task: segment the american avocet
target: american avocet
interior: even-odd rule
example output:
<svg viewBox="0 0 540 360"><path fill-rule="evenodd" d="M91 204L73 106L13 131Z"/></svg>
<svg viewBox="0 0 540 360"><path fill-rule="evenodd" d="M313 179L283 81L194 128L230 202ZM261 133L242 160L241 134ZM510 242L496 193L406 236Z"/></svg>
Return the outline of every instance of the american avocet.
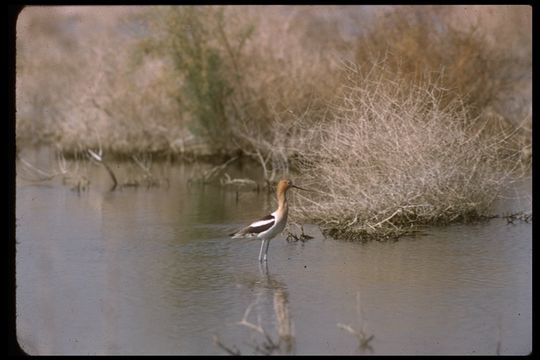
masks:
<svg viewBox="0 0 540 360"><path fill-rule="evenodd" d="M278 206L277 210L268 215L267 215L234 233L229 235L233 238L254 237L262 239L262 242L259 255L259 262L267 261L267 254L270 240L283 231L287 222L288 210L288 206L286 194L289 188L295 188L308 191L307 189L304 189L293 184L291 180L284 178L279 181L277 185L277 194Z"/></svg>

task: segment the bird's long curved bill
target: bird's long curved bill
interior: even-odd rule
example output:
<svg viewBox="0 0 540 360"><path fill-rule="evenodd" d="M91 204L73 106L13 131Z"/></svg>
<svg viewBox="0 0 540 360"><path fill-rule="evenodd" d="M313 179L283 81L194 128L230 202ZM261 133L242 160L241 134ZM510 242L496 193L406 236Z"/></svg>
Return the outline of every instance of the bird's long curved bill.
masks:
<svg viewBox="0 0 540 360"><path fill-rule="evenodd" d="M310 192L314 190L312 190L307 189L294 185L292 185L291 187L306 191Z"/></svg>

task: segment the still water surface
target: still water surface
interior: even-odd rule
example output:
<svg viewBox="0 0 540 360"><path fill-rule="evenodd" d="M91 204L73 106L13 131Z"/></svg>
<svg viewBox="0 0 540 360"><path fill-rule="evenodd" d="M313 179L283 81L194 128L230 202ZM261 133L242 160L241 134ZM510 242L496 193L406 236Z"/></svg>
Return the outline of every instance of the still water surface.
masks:
<svg viewBox="0 0 540 360"><path fill-rule="evenodd" d="M273 353L318 354L526 354L532 350L532 225L524 223L509 225L502 218L476 224L427 229L424 236L404 238L397 242L353 243L324 238L316 226L306 225L303 230L315 238L304 242L286 242L284 234L275 238L270 245L268 268L260 267L257 260L260 243L255 240L229 239L228 233L276 206L273 197L262 193L228 191L219 187L188 184L187 180L193 173L193 166L167 165L161 171L169 180L169 185L152 188L123 188L108 192L106 172L96 165L90 189L79 194L58 182L30 183L18 177L16 195L16 297L18 342L30 354L226 354L213 340L216 336L222 344L243 354L258 353L266 340L254 330L238 324L251 304L246 321L262 327L277 343L279 319L276 314L276 301L286 309L293 337L288 346ZM528 180L502 206L503 210L531 210L531 184ZM338 325L347 325L371 339L365 347L359 347L359 339Z"/></svg>

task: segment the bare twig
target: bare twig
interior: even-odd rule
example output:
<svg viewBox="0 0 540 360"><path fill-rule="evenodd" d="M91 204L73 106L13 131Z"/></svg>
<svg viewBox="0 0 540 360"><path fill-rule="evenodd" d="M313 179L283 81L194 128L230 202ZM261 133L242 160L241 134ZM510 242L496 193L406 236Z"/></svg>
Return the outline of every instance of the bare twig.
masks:
<svg viewBox="0 0 540 360"><path fill-rule="evenodd" d="M359 350L364 351L368 350L373 354L373 349L370 343L373 340L374 336L373 334L369 335L366 330L367 325L364 319L363 310L361 306L360 299L360 294L361 293L357 292L357 299L356 297L358 322L360 329L358 330L354 329L353 327L347 324L337 323L337 327L342 329L348 332L357 338Z"/></svg>
<svg viewBox="0 0 540 360"><path fill-rule="evenodd" d="M132 158L137 165L144 171L146 175L151 176L150 167L151 169L151 154L149 160L146 156L142 161L137 155L132 155Z"/></svg>
<svg viewBox="0 0 540 360"><path fill-rule="evenodd" d="M260 186L254 180L246 178L231 178L229 174L225 173L223 177L220 180L220 184L224 186L231 186L246 187L250 187L257 188Z"/></svg>
<svg viewBox="0 0 540 360"><path fill-rule="evenodd" d="M313 236L304 233L303 225L299 225L297 224L295 225L301 229L301 233L298 235L290 231L287 231L287 235L286 240L290 242L293 241L300 241L304 242L308 240L313 239Z"/></svg>
<svg viewBox="0 0 540 360"><path fill-rule="evenodd" d="M214 335L213 338L215 345L216 345L228 353L228 354L237 356L241 355L241 354L237 347L233 345L233 347L231 348L222 343L218 336Z"/></svg>
<svg viewBox="0 0 540 360"><path fill-rule="evenodd" d="M208 170L205 171L196 179L204 183L208 183L212 180L221 172L227 168L230 164L238 159L238 157L237 156L229 159L222 164L213 167ZM191 182L194 179L190 179Z"/></svg>
<svg viewBox="0 0 540 360"><path fill-rule="evenodd" d="M250 313L252 308L257 304L257 300L256 302L251 303L246 309L243 317L241 321L237 322L237 324L245 326L254 330L261 334L265 335L266 334L264 330L260 325L256 325L248 321L247 319Z"/></svg>
<svg viewBox="0 0 540 360"><path fill-rule="evenodd" d="M30 163L23 158L19 156L20 162L24 165L35 174L39 177L38 178L33 180L34 181L46 181L51 179L58 175L60 173L50 173L40 169Z"/></svg>
<svg viewBox="0 0 540 360"><path fill-rule="evenodd" d="M88 154L99 163L104 166L111 178L113 182L113 184L110 190L112 191L116 189L118 182L116 177L114 173L107 163L103 161L102 155L102 151L103 150L99 149L99 154L95 152L91 149L87 149Z"/></svg>

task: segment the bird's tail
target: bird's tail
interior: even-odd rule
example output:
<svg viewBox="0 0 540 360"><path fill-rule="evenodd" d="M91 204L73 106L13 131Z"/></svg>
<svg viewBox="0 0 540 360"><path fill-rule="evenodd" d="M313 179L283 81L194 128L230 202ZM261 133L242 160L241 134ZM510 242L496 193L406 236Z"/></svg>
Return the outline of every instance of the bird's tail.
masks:
<svg viewBox="0 0 540 360"><path fill-rule="evenodd" d="M245 238L254 237L258 234L253 234L248 231L250 227L246 227L229 234L230 237L233 238Z"/></svg>

